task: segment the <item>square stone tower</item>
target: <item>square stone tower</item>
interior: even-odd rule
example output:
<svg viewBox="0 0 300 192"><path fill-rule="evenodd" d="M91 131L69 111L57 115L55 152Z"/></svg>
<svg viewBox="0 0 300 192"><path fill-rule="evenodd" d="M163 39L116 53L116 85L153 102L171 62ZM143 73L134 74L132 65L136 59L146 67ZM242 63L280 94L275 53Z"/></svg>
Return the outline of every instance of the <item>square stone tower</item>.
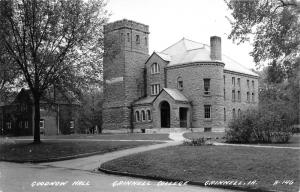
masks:
<svg viewBox="0 0 300 192"><path fill-rule="evenodd" d="M143 96L144 96L144 65L149 56L148 51L148 41L149 27L146 25L125 19L104 25L104 58L103 62L104 92L103 117L103 131L108 130L131 131L132 125L132 111L131 104L136 100Z"/></svg>

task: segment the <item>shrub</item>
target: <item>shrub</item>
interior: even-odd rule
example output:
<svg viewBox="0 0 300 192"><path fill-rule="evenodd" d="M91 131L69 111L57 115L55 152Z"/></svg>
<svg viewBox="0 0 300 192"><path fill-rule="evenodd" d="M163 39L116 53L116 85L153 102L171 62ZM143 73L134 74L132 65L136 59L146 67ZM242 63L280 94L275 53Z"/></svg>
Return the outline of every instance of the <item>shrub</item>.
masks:
<svg viewBox="0 0 300 192"><path fill-rule="evenodd" d="M292 134L287 114L283 111L277 110L254 109L243 112L241 116L234 120L229 123L229 129L226 133L226 141L236 143L287 143L289 140Z"/></svg>
<svg viewBox="0 0 300 192"><path fill-rule="evenodd" d="M212 145L212 144L209 139L206 139L203 137L194 139L189 140L185 140L184 143L184 145L195 146L211 145Z"/></svg>

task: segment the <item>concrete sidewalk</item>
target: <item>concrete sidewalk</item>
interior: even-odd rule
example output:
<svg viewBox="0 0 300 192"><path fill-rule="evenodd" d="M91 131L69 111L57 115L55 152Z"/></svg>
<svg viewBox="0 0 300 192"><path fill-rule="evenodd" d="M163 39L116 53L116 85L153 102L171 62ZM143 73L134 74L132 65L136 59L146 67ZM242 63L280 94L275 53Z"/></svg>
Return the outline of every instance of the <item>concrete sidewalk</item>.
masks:
<svg viewBox="0 0 300 192"><path fill-rule="evenodd" d="M79 170L90 171L97 170L98 167L103 163L114 159L133 154L146 151L157 149L165 147L178 145L182 143L182 141L170 141L165 143L139 147L128 149L108 153L81 158L69 160L53 162L42 163L38 164L41 165L53 167L57 167L73 169Z"/></svg>

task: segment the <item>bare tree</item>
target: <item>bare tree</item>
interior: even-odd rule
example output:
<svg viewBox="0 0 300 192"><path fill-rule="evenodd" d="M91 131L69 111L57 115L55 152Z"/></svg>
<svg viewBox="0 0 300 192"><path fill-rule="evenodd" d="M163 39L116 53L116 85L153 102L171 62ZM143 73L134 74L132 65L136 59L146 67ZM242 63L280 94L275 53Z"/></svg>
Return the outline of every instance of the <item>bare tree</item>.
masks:
<svg viewBox="0 0 300 192"><path fill-rule="evenodd" d="M88 87L90 82L94 83L101 80L102 69L101 65L102 53L102 27L106 23L108 15L105 9L105 4L104 0L90 0L86 1L82 0L0 0L0 43L6 56L12 61L4 64L13 68L18 71L16 78L21 82L25 82L32 93L35 107L34 114L34 143L40 143L40 131L39 127L40 115L40 100L47 88L52 85L68 87L75 92L80 88Z"/></svg>

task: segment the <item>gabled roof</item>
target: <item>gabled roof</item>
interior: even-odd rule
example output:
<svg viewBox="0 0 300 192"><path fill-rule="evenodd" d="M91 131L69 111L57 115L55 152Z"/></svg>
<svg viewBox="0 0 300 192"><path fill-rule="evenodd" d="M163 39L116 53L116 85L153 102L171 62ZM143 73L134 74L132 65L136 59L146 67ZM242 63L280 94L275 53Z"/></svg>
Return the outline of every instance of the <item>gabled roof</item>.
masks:
<svg viewBox="0 0 300 192"><path fill-rule="evenodd" d="M181 40L159 53L161 58L165 57L169 61L168 66L180 65L183 64L197 62L216 62L216 60L212 60L210 56L210 46L183 38ZM254 76L258 76L258 75L234 60L223 54L222 55L222 61L218 62L223 62L225 65L224 69L230 71L242 73Z"/></svg>
<svg viewBox="0 0 300 192"><path fill-rule="evenodd" d="M163 88L164 91L166 91L166 93L170 95L175 101L188 102L190 101L178 90L176 89L167 88Z"/></svg>

